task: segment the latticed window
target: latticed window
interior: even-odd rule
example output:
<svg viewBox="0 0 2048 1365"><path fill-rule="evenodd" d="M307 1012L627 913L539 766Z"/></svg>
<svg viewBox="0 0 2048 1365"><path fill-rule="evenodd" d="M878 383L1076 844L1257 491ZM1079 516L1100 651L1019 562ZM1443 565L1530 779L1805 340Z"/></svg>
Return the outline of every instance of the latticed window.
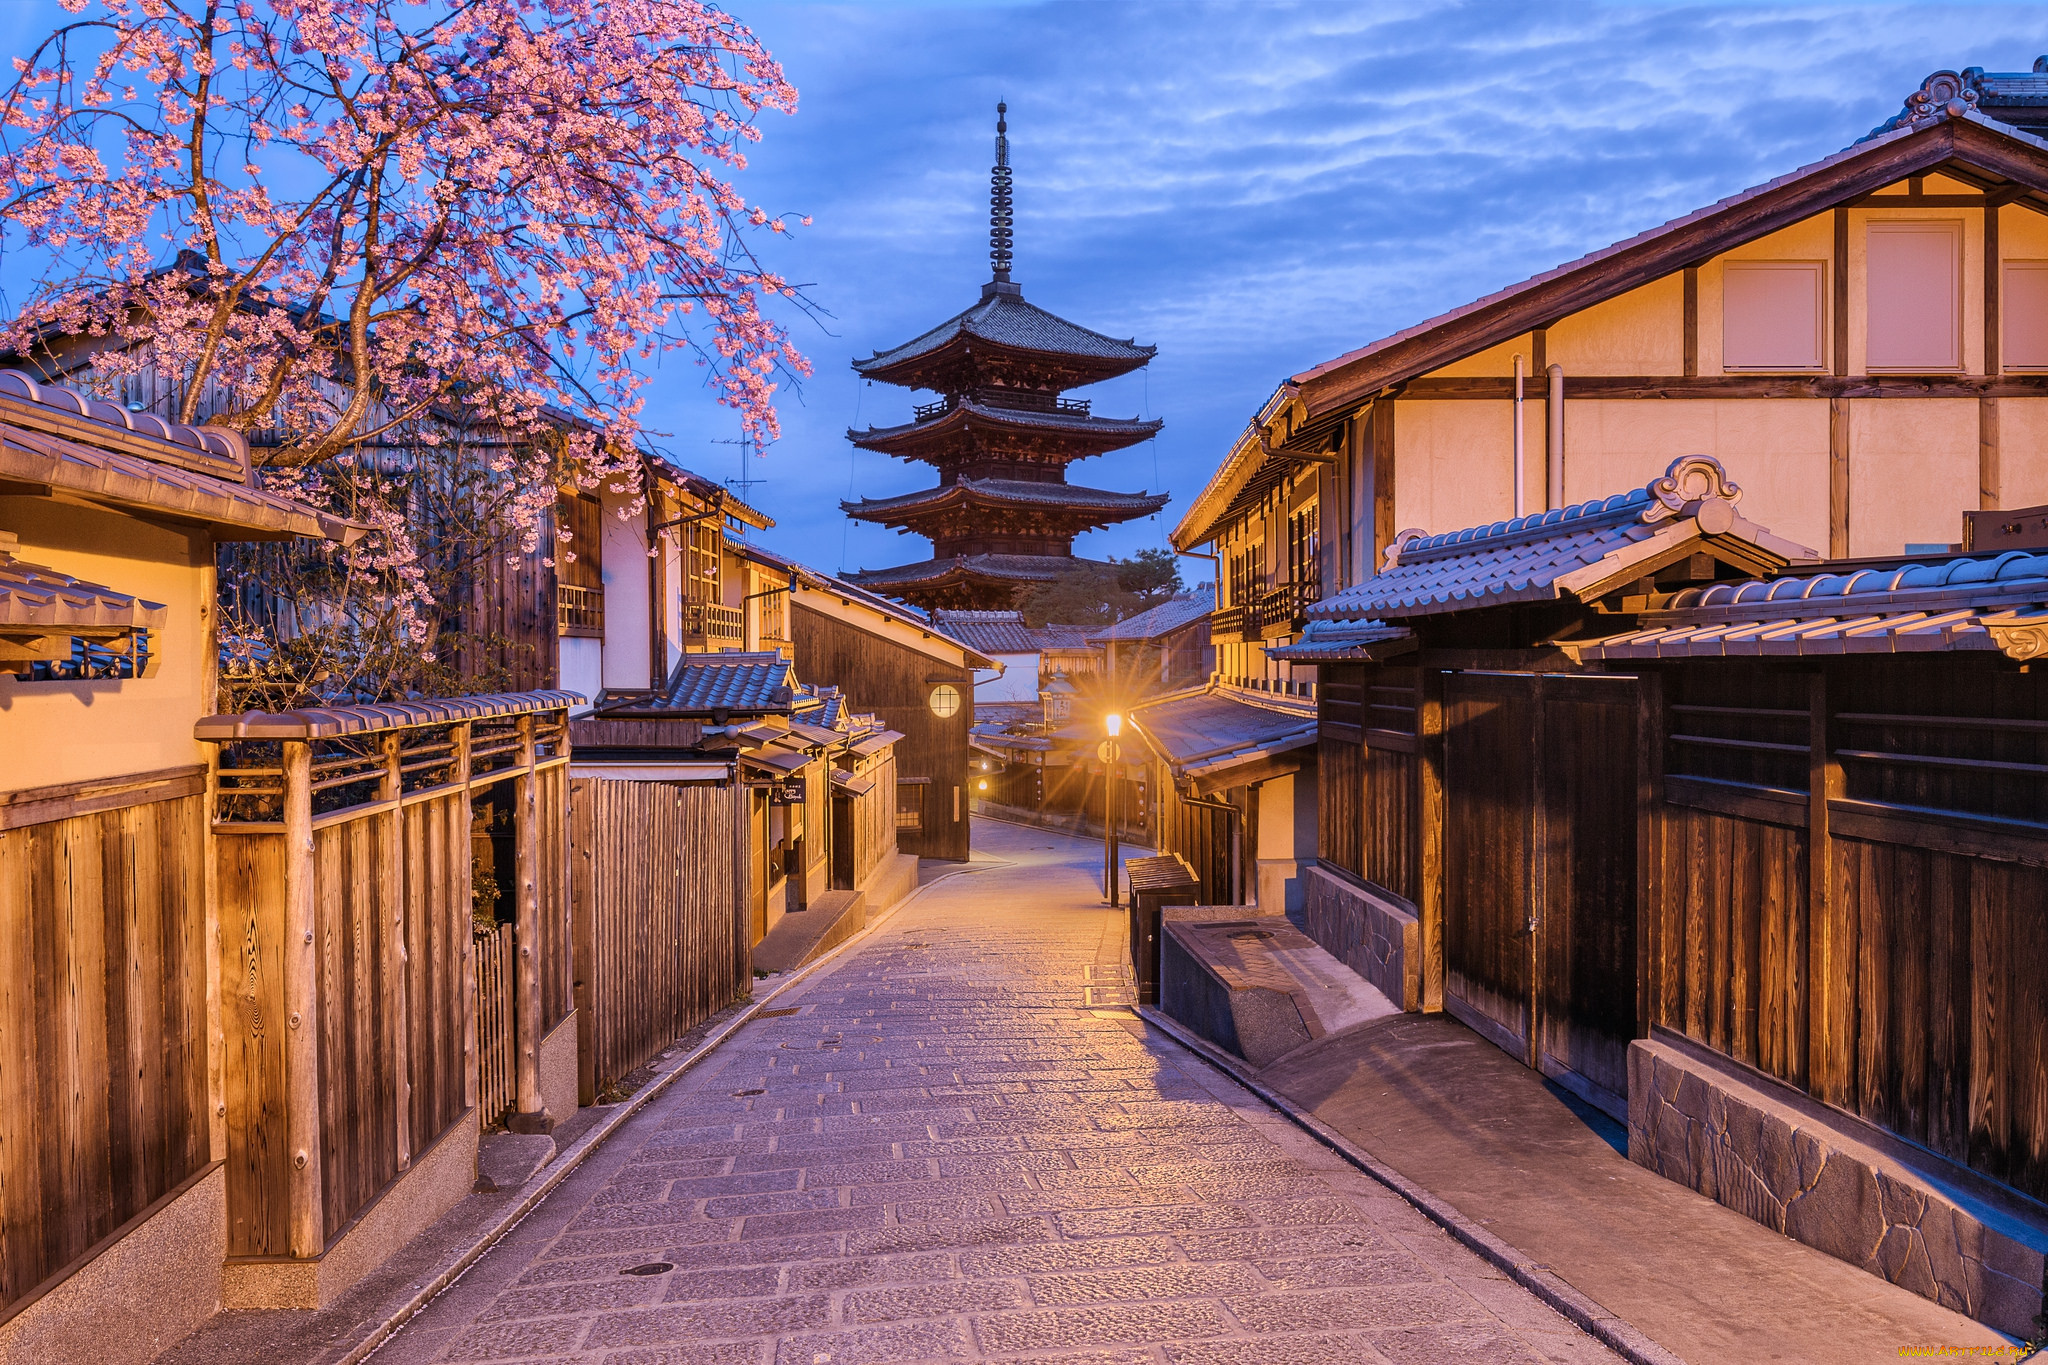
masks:
<svg viewBox="0 0 2048 1365"><path fill-rule="evenodd" d="M716 521L706 520L688 524L686 598L690 602L712 603L720 600L720 566L723 544L723 531Z"/></svg>
<svg viewBox="0 0 2048 1365"><path fill-rule="evenodd" d="M1289 516L1287 529L1288 581L1297 586L1300 596L1309 601L1320 598L1319 506L1312 503Z"/></svg>
<svg viewBox="0 0 2048 1365"><path fill-rule="evenodd" d="M604 601L602 577L603 509L598 499L582 494L562 496L557 505L558 529L569 537L558 542L555 550L559 633L571 636L602 637L604 622Z"/></svg>

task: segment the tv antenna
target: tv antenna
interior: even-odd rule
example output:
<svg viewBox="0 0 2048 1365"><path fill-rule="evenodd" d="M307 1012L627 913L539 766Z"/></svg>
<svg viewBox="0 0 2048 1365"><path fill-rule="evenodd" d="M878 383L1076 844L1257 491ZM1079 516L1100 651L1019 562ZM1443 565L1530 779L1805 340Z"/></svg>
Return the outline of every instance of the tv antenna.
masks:
<svg viewBox="0 0 2048 1365"><path fill-rule="evenodd" d="M724 479L724 484L744 500L749 500L749 490L754 486L768 482L765 477L748 478L748 457L754 445L753 438L744 435L736 439L714 439L711 443L739 447L739 477Z"/></svg>

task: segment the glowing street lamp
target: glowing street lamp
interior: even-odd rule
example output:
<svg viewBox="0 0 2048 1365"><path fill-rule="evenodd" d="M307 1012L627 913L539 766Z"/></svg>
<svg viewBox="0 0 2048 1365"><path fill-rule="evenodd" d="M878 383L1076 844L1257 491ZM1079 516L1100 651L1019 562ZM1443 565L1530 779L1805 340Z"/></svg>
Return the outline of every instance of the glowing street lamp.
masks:
<svg viewBox="0 0 2048 1365"><path fill-rule="evenodd" d="M1116 824L1117 796L1116 784L1120 762L1120 746L1117 742L1123 720L1119 713L1111 712L1103 719L1108 738L1101 747L1105 771L1103 806L1105 841L1105 894L1108 904L1113 908L1119 904L1120 882L1117 865L1118 845Z"/></svg>

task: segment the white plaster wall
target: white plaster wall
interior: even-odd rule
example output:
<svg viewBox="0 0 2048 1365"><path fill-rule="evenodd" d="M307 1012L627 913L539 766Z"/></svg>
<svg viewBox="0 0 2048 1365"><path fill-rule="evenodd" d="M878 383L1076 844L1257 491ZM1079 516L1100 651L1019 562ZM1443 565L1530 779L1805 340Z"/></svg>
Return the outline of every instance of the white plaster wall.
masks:
<svg viewBox="0 0 2048 1365"><path fill-rule="evenodd" d="M563 636L558 640L560 687L582 694L588 703L595 701L604 684L604 641L592 638ZM590 708L586 706L573 709L575 714L582 714Z"/></svg>
<svg viewBox="0 0 2048 1365"><path fill-rule="evenodd" d="M1907 543L1956 543L1962 538L1962 512L1977 508L1979 407L1975 399L1919 399L1915 400L1852 400L1850 410L1849 554L1854 557L1902 554Z"/></svg>
<svg viewBox="0 0 2048 1365"><path fill-rule="evenodd" d="M2007 508L2033 507L2048 504L2048 399L2007 399L1999 401L2001 506Z"/></svg>
<svg viewBox="0 0 2048 1365"><path fill-rule="evenodd" d="M192 739L193 722L214 711L212 658L213 573L211 540L202 534L173 531L110 511L28 498L0 497L0 529L18 534L20 558L169 608L168 619L152 641L160 659L154 676L127 680L21 683L10 673L0 675L0 790L17 790L145 772L204 762L207 748Z"/></svg>
<svg viewBox="0 0 2048 1365"><path fill-rule="evenodd" d="M650 680L647 552L643 519L622 520L616 515L623 499L608 497L604 503L602 576L605 590L605 637L603 643L602 685L615 688L647 688Z"/></svg>

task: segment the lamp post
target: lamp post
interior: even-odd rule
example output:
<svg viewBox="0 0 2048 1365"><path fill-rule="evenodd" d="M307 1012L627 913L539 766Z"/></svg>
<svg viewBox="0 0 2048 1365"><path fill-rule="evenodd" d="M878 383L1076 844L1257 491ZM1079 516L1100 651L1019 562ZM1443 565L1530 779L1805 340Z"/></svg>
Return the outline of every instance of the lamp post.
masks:
<svg viewBox="0 0 2048 1365"><path fill-rule="evenodd" d="M1118 845L1116 822L1116 787L1120 757L1119 737L1121 726L1121 715L1112 711L1105 718L1105 727L1108 738L1103 744L1101 752L1104 760L1105 778L1103 803L1105 846L1105 893L1108 904L1113 908L1119 904L1120 880L1117 867Z"/></svg>

